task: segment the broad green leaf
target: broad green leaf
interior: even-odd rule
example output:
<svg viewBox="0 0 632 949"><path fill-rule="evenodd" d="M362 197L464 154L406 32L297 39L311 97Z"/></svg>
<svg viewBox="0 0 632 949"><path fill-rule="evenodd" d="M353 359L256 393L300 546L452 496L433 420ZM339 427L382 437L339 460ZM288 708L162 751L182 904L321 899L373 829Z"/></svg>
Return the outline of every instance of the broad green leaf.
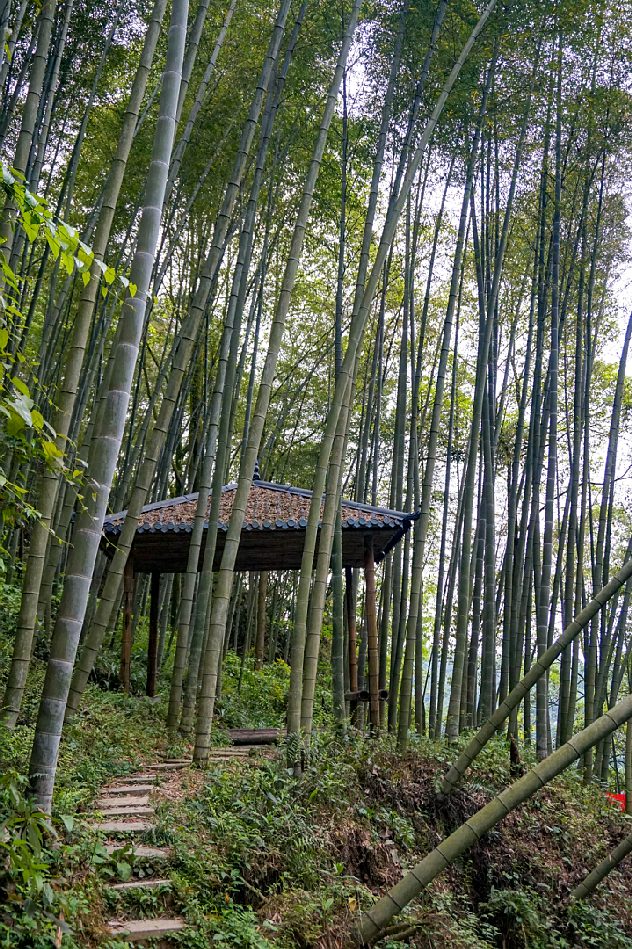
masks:
<svg viewBox="0 0 632 949"><path fill-rule="evenodd" d="M12 380L11 380L18 391L28 398L30 398L30 392L28 387L22 380L17 377L12 377Z"/></svg>
<svg viewBox="0 0 632 949"><path fill-rule="evenodd" d="M30 242L34 242L37 237L40 225L38 220L30 212L26 212L22 215L21 222L24 229Z"/></svg>
<svg viewBox="0 0 632 949"><path fill-rule="evenodd" d="M7 432L9 436L14 437L25 427L25 421L21 416L12 411L7 422Z"/></svg>
<svg viewBox="0 0 632 949"><path fill-rule="evenodd" d="M60 246L59 242L55 239L51 237L47 231L46 235L46 239L49 245L52 254L54 259L57 260L58 256L59 256Z"/></svg>
<svg viewBox="0 0 632 949"><path fill-rule="evenodd" d="M22 417L26 424L31 425L32 423L31 410L33 406L33 401L21 394L9 401L9 408Z"/></svg>
<svg viewBox="0 0 632 949"><path fill-rule="evenodd" d="M63 452L58 448L54 441L45 440L42 445L46 461L49 464L54 464L57 460L63 456Z"/></svg>

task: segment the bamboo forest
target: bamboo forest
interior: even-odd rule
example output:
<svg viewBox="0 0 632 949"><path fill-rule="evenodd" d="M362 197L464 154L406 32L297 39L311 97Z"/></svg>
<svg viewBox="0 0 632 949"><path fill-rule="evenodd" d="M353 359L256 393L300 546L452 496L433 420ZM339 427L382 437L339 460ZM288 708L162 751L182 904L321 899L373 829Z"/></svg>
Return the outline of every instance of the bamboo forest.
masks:
<svg viewBox="0 0 632 949"><path fill-rule="evenodd" d="M572 949L632 949L632 198L632 5L597 0L0 0L0 946L9 949L129 949L133 946L235 949Z"/></svg>

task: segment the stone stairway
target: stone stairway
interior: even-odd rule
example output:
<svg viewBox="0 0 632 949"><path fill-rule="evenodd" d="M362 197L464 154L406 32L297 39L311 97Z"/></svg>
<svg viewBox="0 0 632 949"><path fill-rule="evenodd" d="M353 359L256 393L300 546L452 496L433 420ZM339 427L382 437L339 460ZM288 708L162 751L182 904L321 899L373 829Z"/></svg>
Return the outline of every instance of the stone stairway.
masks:
<svg viewBox="0 0 632 949"><path fill-rule="evenodd" d="M128 839L121 842L111 838L128 838L136 834L142 834L154 829L155 802L161 793L158 779L188 768L192 759L167 759L151 765L135 775L128 775L103 788L100 797L93 803L93 813L89 825L103 835L105 848L109 856L131 843ZM187 924L181 917L152 919L110 919L106 927L112 937L120 937L129 943L168 936L185 928ZM159 876L132 880L114 885L110 888L123 894L129 891L171 886L171 881L164 873ZM153 847L135 843L132 838L129 854L135 860L160 861L168 864L171 850L167 847ZM225 763L232 760L247 760L252 749L248 746L213 748L210 763Z"/></svg>
<svg viewBox="0 0 632 949"><path fill-rule="evenodd" d="M189 765L190 760L166 761L150 766L143 772L125 777L103 789L101 795L93 804L94 819L88 822L94 829L106 837L104 842L107 853L111 855L131 841L127 840L117 842L111 838L124 837L152 830L155 826L152 817L156 814L152 801L157 799L160 793L160 787L156 782L160 775L166 776ZM156 919L128 920L110 919L106 927L112 937L121 937L127 942L139 942L147 939L165 937L186 927L185 921L179 917ZM113 885L111 889L123 894L132 890L146 890L158 887L169 887L172 883L166 875L131 880ZM132 842L131 856L136 860L159 861L169 862L170 848L151 847Z"/></svg>

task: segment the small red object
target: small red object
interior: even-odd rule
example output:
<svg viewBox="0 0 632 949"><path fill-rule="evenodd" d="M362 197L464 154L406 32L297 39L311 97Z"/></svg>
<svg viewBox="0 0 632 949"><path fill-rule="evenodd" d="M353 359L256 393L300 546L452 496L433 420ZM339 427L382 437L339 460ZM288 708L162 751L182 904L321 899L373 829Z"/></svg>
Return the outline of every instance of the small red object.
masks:
<svg viewBox="0 0 632 949"><path fill-rule="evenodd" d="M607 796L613 800L618 802L623 812L625 809L625 793L616 793L606 792Z"/></svg>

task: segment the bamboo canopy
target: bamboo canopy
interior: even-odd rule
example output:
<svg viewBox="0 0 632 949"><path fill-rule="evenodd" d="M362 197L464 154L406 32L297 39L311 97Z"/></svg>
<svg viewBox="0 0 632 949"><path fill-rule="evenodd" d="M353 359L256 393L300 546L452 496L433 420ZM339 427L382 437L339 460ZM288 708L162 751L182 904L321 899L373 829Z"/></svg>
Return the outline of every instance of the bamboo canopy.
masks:
<svg viewBox="0 0 632 949"><path fill-rule="evenodd" d="M305 534L312 491L255 479L250 490L235 569L239 571L266 570L300 570ZM185 572L198 495L192 494L147 504L142 510L131 551L134 572ZM379 563L402 538L418 515L400 512L347 500L342 500L342 554L344 567L364 567L366 549L371 545L375 562ZM214 560L214 570L219 568L237 484L229 484L222 488L218 536ZM126 511L105 517L103 547L110 557L114 553L117 536L121 532ZM198 570L202 570L205 544L202 542Z"/></svg>

